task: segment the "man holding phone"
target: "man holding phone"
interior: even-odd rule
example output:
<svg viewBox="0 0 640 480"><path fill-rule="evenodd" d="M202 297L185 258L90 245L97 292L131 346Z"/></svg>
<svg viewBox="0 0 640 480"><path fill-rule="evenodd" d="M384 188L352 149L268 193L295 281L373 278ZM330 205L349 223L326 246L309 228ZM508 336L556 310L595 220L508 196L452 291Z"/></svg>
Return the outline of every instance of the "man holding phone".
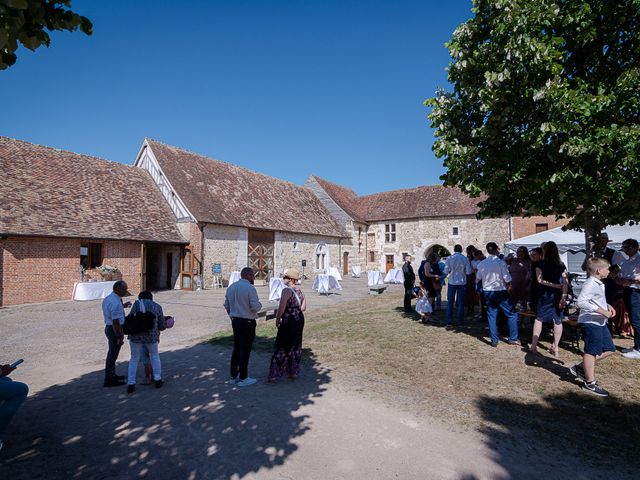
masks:
<svg viewBox="0 0 640 480"><path fill-rule="evenodd" d="M0 365L0 450L2 450L8 425L19 408L26 399L29 390L27 385L23 383L13 381L8 377L11 373L21 361L21 360L11 365Z"/></svg>
<svg viewBox="0 0 640 480"><path fill-rule="evenodd" d="M105 364L105 374L104 387L111 387L124 385L124 381L125 377L116 375L116 361L124 341L123 327L125 319L125 315L124 308L130 308L131 302L122 303L122 297L131 295L128 291L128 287L125 281L120 280L115 282L113 286L113 292L104 299L102 303L102 307L105 326L105 334L108 340L108 351Z"/></svg>

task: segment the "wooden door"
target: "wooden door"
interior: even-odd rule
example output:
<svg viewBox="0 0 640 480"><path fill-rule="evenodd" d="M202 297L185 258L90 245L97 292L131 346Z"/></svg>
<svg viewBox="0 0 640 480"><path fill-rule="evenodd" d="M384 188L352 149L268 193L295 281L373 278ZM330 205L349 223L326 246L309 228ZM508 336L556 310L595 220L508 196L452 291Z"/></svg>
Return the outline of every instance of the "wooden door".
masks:
<svg viewBox="0 0 640 480"><path fill-rule="evenodd" d="M192 250L188 247L184 247L181 252L180 283L180 290L193 290L193 257Z"/></svg>
<svg viewBox="0 0 640 480"><path fill-rule="evenodd" d="M349 252L344 252L343 255L343 273L344 275L348 275L349 273Z"/></svg>
<svg viewBox="0 0 640 480"><path fill-rule="evenodd" d="M394 262L394 255L386 255L386 272L387 272L393 269L395 265Z"/></svg>
<svg viewBox="0 0 640 480"><path fill-rule="evenodd" d="M147 249L144 243L141 246L141 250L140 273L140 291L143 291L147 289L147 274L146 270L147 266Z"/></svg>
<svg viewBox="0 0 640 480"><path fill-rule="evenodd" d="M248 256L247 265L253 269L255 274L255 279L266 281L273 272L274 268L274 232L254 230L249 230L248 235Z"/></svg>

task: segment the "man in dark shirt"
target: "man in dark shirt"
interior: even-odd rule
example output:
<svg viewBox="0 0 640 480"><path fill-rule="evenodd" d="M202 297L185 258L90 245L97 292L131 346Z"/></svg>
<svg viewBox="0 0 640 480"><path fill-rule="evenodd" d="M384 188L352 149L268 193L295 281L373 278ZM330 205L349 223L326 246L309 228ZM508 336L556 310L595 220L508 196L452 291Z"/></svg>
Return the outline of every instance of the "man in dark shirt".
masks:
<svg viewBox="0 0 640 480"><path fill-rule="evenodd" d="M403 273L404 277L404 286L405 290L404 301L404 309L406 313L412 311L411 301L413 294L413 289L415 285L415 274L411 265L412 256L405 256L405 262L402 268Z"/></svg>

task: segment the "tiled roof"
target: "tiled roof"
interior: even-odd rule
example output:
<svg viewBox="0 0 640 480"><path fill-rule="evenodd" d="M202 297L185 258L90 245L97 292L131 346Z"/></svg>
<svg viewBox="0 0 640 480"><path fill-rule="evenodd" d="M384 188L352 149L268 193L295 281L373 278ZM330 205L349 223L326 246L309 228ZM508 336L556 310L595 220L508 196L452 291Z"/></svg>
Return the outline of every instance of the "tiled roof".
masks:
<svg viewBox="0 0 640 480"><path fill-rule="evenodd" d="M216 160L185 150L147 139L149 145L164 174L186 206L199 222L229 225L276 231L305 233L343 238L344 234L333 218L319 200L309 189L224 162Z"/></svg>
<svg viewBox="0 0 640 480"><path fill-rule="evenodd" d="M148 173L140 169L93 157L55 149L5 137L0 137L0 234L106 239L117 239L175 243L187 243L176 227L175 218Z"/></svg>
<svg viewBox="0 0 640 480"><path fill-rule="evenodd" d="M312 177L325 191L334 201L344 211L354 220L362 222L366 222L365 218L366 212L361 208L358 196L354 191L346 187L333 183L321 178L312 175Z"/></svg>
<svg viewBox="0 0 640 480"><path fill-rule="evenodd" d="M314 178L337 204L355 220L360 221L373 222L385 220L463 216L475 215L478 210L477 203L482 199L475 199L470 197L457 188L452 188L436 185L389 191L363 196L357 196L352 190L314 176Z"/></svg>

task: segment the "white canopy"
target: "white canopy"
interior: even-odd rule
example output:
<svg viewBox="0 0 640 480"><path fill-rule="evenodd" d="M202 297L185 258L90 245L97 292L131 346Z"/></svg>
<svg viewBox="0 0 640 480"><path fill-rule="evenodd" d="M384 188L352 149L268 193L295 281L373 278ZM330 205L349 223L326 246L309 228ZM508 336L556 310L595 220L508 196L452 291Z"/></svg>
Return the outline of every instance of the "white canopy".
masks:
<svg viewBox="0 0 640 480"><path fill-rule="evenodd" d="M562 227L559 227L542 232L517 239L506 243L505 246L506 250L515 251L518 247L523 246L527 247L528 249L540 246L543 242L554 241L557 245L560 253L585 251L585 236L584 232L573 230L562 231ZM605 230L609 237L609 247L615 250L620 250L623 241L629 238L640 239L640 225L632 225L627 224L623 225L608 226Z"/></svg>

